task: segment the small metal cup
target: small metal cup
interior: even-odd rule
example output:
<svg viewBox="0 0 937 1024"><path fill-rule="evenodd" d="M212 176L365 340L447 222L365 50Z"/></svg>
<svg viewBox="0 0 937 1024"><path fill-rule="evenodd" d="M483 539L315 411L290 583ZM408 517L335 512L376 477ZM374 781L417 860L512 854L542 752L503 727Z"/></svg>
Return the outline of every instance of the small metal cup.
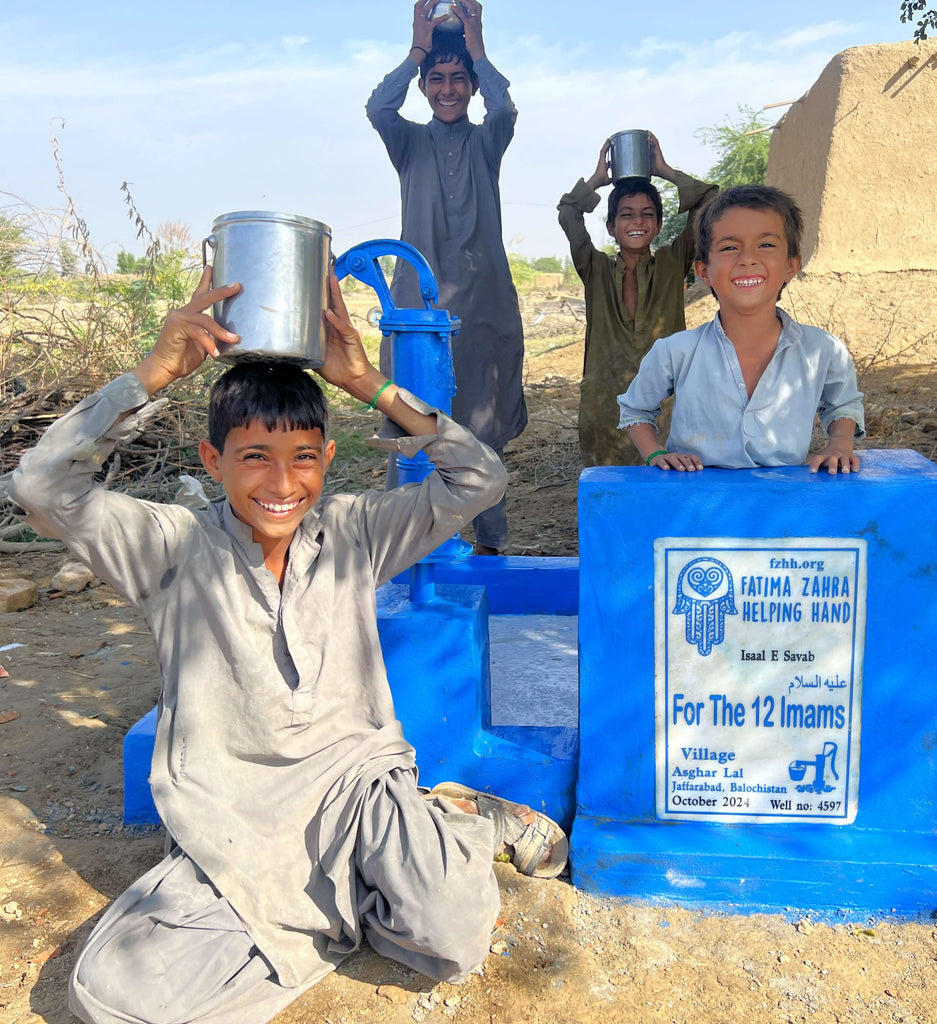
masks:
<svg viewBox="0 0 937 1024"><path fill-rule="evenodd" d="M454 0L442 0L434 6L431 12L431 19L435 19L447 15L446 20L440 22L434 26L434 31L462 31L464 25L461 21L452 11L455 5Z"/></svg>

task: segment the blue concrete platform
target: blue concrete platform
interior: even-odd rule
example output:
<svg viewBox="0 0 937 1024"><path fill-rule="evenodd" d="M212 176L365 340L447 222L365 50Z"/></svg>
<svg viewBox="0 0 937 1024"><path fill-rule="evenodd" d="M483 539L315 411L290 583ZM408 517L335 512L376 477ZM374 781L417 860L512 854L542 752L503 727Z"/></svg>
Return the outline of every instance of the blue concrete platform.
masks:
<svg viewBox="0 0 937 1024"><path fill-rule="evenodd" d="M423 785L452 780L537 806L570 828L574 813L575 774L578 755L578 729L572 724L545 726L493 724L488 629L489 612L529 615L574 616L578 608L578 558L472 557L434 565L437 598L425 605L411 606L406 585L391 584L378 591L379 632L396 710L408 739L415 746ZM130 728L124 744L124 821L139 824L159 821L147 782L156 726L155 709ZM546 644L530 658L543 661L544 674L556 670L556 644ZM498 630L504 646L504 624ZM519 641L530 642L519 629Z"/></svg>
<svg viewBox="0 0 937 1024"><path fill-rule="evenodd" d="M804 467L683 473L637 468L588 468L580 479L580 767L571 861L574 883L589 891L742 911L808 909L834 919L872 914L927 915L937 906L937 727L932 641L937 632L937 466L912 451L863 451L861 472L847 476L811 475Z"/></svg>

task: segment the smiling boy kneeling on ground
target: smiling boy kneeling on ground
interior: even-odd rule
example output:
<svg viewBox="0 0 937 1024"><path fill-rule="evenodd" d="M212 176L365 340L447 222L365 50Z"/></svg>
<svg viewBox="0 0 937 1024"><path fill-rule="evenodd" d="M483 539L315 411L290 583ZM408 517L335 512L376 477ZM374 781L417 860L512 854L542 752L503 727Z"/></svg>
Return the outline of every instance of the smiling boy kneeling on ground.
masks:
<svg viewBox="0 0 937 1024"><path fill-rule="evenodd" d="M430 794L417 788L414 752L395 717L377 632L374 589L441 544L465 522L501 498L506 476L498 458L464 428L388 381L367 359L332 275L323 378L392 419L407 436L383 444L399 451L425 450L436 469L423 481L386 492L322 497L323 479L334 453L325 398L310 374L292 365L246 362L227 371L211 390L208 439L199 448L206 469L226 490L205 512L145 501L106 489L94 480L107 456L135 429L136 415L161 388L197 369L220 341L238 342L203 311L239 291L236 284L213 288L208 267L189 305L169 314L152 352L133 369L83 401L51 427L13 475L12 495L39 533L63 539L95 572L140 607L154 635L163 682L150 778L154 799L170 840L168 855L107 908L77 960L70 988L70 1007L84 1022L259 1024L271 1018L366 939L374 949L436 979L457 981L485 958L500 904L492 857L505 851L524 872L550 878L563 870L568 844L555 822L525 807L446 783Z"/></svg>

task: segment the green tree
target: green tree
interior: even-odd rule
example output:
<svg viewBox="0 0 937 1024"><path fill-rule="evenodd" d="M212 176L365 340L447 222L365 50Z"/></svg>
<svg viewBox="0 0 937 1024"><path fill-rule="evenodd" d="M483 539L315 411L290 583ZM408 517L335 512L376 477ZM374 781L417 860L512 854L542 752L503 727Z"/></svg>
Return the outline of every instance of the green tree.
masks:
<svg viewBox="0 0 937 1024"><path fill-rule="evenodd" d="M902 0L901 7L901 23L909 23L914 21L918 14L922 15L917 22L913 37L917 44L928 38L928 31L937 32L937 8L925 10L927 0Z"/></svg>
<svg viewBox="0 0 937 1024"><path fill-rule="evenodd" d="M77 272L77 258L72 247L64 238L59 245L59 261L61 272L61 276L67 278L74 277Z"/></svg>
<svg viewBox="0 0 937 1024"><path fill-rule="evenodd" d="M676 186L668 182L659 187L663 210L662 228L654 243L655 249L670 243L682 232L686 225L687 219L687 212L679 213L679 199Z"/></svg>
<svg viewBox="0 0 937 1024"><path fill-rule="evenodd" d="M28 240L25 227L16 219L0 216L0 277L8 277L15 268L19 258L25 250Z"/></svg>
<svg viewBox="0 0 937 1024"><path fill-rule="evenodd" d="M536 272L529 259L521 254L513 253L509 253L507 257L512 278L515 285L528 284L532 282Z"/></svg>
<svg viewBox="0 0 937 1024"><path fill-rule="evenodd" d="M745 184L763 184L766 176L769 144L768 125L763 121L761 112L740 104L738 110L739 116L735 121L727 119L722 125L699 129L693 134L718 153L719 158L705 176L706 180L713 181L722 188Z"/></svg>
<svg viewBox="0 0 937 1024"><path fill-rule="evenodd" d="M117 256L116 262L117 272L120 274L136 274L143 273L147 269L148 261L144 257L139 258L128 252L121 250Z"/></svg>
<svg viewBox="0 0 937 1024"><path fill-rule="evenodd" d="M559 258L555 256L549 257L543 257L535 258L532 262L533 269L539 273L563 273L563 265Z"/></svg>

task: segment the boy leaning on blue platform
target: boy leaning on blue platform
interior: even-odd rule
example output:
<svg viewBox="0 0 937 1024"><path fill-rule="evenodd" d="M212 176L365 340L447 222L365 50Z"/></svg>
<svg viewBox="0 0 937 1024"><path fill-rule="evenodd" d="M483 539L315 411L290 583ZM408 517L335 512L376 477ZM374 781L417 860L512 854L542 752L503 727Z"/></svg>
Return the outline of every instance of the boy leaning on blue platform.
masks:
<svg viewBox="0 0 937 1024"><path fill-rule="evenodd" d="M503 852L523 873L552 878L564 867L568 844L559 827L542 813L453 783L418 789L413 752L394 713L377 631L375 589L437 546L503 494L506 473L496 455L464 428L390 382L368 361L332 274L323 378L391 419L406 436L383 444L395 451L425 450L435 469L422 483L355 495L321 495L333 451L325 399L309 372L283 363L245 362L230 369L212 386L208 437L199 448L205 469L226 492L205 511L144 501L105 488L95 479L114 446L133 432L152 395L217 354L216 340L238 342L203 311L239 291L236 284L213 288L208 267L190 303L169 315L150 355L54 423L13 474L11 494L38 532L65 540L74 552L143 611L156 643L162 685L150 781L156 805L171 841L167 855L107 908L78 958L71 980L70 1007L86 1024L263 1024L367 939L375 950L436 979L457 981L485 958L500 904L492 857Z"/></svg>
<svg viewBox="0 0 937 1024"><path fill-rule="evenodd" d="M802 214L790 196L767 185L742 185L721 192L703 212L697 224L695 275L710 286L720 305L713 321L655 342L626 393L619 397L620 429L627 429L645 464L665 470L692 471L708 466L731 468L808 464L812 473L824 465L832 475L860 469L853 442L865 436L862 394L858 389L854 364L843 342L819 328L797 323L776 304L785 286L801 269ZM655 431L661 401L674 394L672 425L665 447ZM807 458L816 414L829 435L825 449Z"/></svg>

